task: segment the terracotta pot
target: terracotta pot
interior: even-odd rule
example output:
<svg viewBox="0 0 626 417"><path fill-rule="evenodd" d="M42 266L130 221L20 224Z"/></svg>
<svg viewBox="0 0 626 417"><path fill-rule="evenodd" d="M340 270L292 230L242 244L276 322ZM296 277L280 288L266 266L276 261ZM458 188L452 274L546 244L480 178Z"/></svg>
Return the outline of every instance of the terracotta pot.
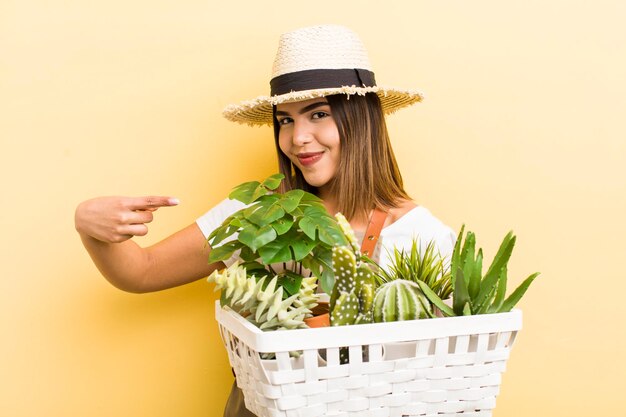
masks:
<svg viewBox="0 0 626 417"><path fill-rule="evenodd" d="M328 302L319 302L317 306L312 310L313 317L307 318L304 321L306 325L312 328L317 327L330 327L329 308Z"/></svg>
<svg viewBox="0 0 626 417"><path fill-rule="evenodd" d="M307 317L304 321L307 326L311 328L325 327L329 327L330 326L330 322L329 313L326 313L308 318Z"/></svg>

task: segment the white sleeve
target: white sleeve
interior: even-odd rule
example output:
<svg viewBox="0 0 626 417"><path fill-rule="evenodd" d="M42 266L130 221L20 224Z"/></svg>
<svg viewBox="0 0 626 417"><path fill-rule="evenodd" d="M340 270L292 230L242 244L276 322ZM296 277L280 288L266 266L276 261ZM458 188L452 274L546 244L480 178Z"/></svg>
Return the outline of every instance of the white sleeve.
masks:
<svg viewBox="0 0 626 417"><path fill-rule="evenodd" d="M445 226L442 231L439 235L437 239L437 245L439 249L441 255L449 266L456 241L456 236L451 228L447 226Z"/></svg>
<svg viewBox="0 0 626 417"><path fill-rule="evenodd" d="M206 239L217 227L220 227L224 220L237 211L245 207L245 204L237 200L225 199L196 220L196 222ZM239 257L239 251L236 251L230 258L223 261L226 266L232 265ZM223 242L227 242L237 238L237 234L234 234Z"/></svg>
<svg viewBox="0 0 626 417"><path fill-rule="evenodd" d="M196 220L197 224L206 238L218 227L223 223L223 221L231 215L245 206L242 202L235 200L225 199Z"/></svg>

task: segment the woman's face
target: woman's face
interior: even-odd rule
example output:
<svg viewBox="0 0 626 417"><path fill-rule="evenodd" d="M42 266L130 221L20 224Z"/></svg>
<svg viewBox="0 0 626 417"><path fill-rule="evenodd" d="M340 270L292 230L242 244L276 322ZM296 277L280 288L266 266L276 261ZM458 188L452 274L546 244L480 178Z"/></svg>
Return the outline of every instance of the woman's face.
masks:
<svg viewBox="0 0 626 417"><path fill-rule="evenodd" d="M340 159L340 140L337 126L331 114L330 106L325 98L317 98L308 100L277 105L276 116L279 126L279 146L281 150L303 174L304 178L309 185L323 189L336 174Z"/></svg>

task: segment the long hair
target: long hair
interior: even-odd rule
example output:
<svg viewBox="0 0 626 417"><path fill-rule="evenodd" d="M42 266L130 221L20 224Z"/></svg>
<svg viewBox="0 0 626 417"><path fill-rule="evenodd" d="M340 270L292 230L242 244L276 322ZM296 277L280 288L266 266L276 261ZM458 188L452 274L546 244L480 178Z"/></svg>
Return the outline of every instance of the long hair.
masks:
<svg viewBox="0 0 626 417"><path fill-rule="evenodd" d="M338 201L338 208L348 219L359 218L365 219L372 208L386 209L397 207L400 199L410 199L403 187L403 181L391 145L379 97L374 93L368 93L364 96L339 94L326 97L331 108L331 112L338 129L340 140L340 161L336 176L331 181L331 192L342 197ZM301 172L279 148L278 137L280 127L274 116L274 132L280 171L285 177L280 190L284 192L293 189L301 189L317 194L317 189L307 184Z"/></svg>

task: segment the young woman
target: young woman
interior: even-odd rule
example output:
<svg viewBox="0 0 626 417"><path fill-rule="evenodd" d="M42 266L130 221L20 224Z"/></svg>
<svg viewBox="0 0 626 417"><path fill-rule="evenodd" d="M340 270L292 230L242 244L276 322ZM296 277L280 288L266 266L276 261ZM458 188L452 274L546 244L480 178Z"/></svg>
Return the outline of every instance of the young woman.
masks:
<svg viewBox="0 0 626 417"><path fill-rule="evenodd" d="M433 240L444 257L452 252L455 235L425 208L415 204L404 190L401 177L391 146L385 122L385 114L420 101L422 96L415 92L378 87L364 48L356 34L343 27L330 25L300 29L283 35L280 40L271 82L271 94L228 107L224 114L230 120L252 124L273 124L280 171L286 176L281 191L298 188L312 192L321 197L329 213L343 212L358 235L362 238L374 211L383 213L384 223L373 257L384 267L387 263L387 251L397 247L410 247L413 239L418 238L425 243ZM240 202L225 199L191 225L150 247L141 248L130 238L145 235L157 208L178 204L176 200L168 197L101 197L81 203L76 210L76 227L87 250L103 275L116 287L130 292L149 292L177 286L205 277L214 270L225 267L223 263L207 264L207 258L211 248L206 245L206 237L228 216L243 206ZM243 408L240 393L235 390L229 401L225 416L252 416Z"/></svg>

